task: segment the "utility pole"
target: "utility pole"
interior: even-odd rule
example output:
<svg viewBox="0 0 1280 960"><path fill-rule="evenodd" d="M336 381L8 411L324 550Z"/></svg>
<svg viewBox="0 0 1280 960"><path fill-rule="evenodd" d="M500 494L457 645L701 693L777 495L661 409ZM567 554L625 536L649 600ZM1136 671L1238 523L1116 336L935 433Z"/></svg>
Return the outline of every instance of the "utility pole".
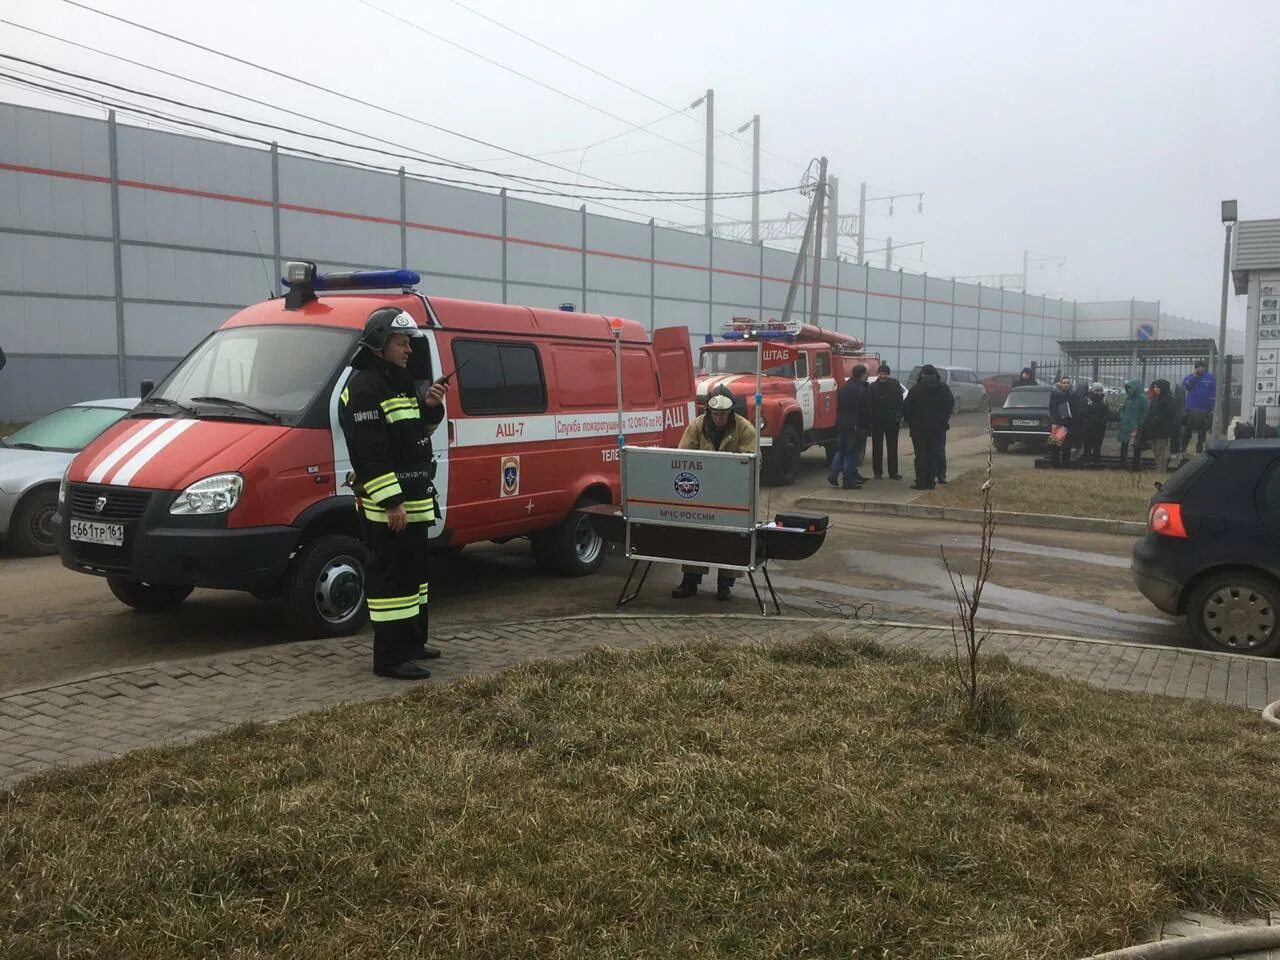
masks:
<svg viewBox="0 0 1280 960"><path fill-rule="evenodd" d="M886 240L885 257L885 269L888 270L892 269L893 241L892 237L888 237Z"/></svg>
<svg viewBox="0 0 1280 960"><path fill-rule="evenodd" d="M751 210L752 228L752 244L759 243L760 201L760 118L758 114L753 116L751 123L752 129L752 202Z"/></svg>
<svg viewBox="0 0 1280 960"><path fill-rule="evenodd" d="M838 208L838 178L831 176L828 180L827 195L828 201L827 242L828 254L833 260L838 259L838 227L839 223Z"/></svg>
<svg viewBox="0 0 1280 960"><path fill-rule="evenodd" d="M713 199L714 187L714 140L715 136L714 115L714 89L708 89L705 96L706 116L706 133L705 160L706 164L705 179L705 231L707 236L712 236L714 229L714 203Z"/></svg>
<svg viewBox="0 0 1280 960"><path fill-rule="evenodd" d="M1028 279L1029 250L1024 248L1024 252L1022 270L1021 292L1025 295L1027 293Z"/></svg>
<svg viewBox="0 0 1280 960"><path fill-rule="evenodd" d="M865 251L865 224L867 193L868 186L866 182L861 182L860 189L859 206L857 224L857 262L859 266L865 263L864 255Z"/></svg>
<svg viewBox="0 0 1280 960"><path fill-rule="evenodd" d="M1228 303L1228 290L1233 229L1237 219L1237 201L1231 200L1221 202L1221 219L1225 226L1225 234L1217 365L1216 374L1215 421L1213 427L1213 436L1225 439L1226 426L1229 421L1227 407L1229 400L1225 389L1227 317Z"/></svg>
<svg viewBox="0 0 1280 960"><path fill-rule="evenodd" d="M819 159L819 175L814 198L815 215L813 284L811 298L811 323L815 326L819 326L819 308L823 243L823 217L826 193L828 159L824 156Z"/></svg>

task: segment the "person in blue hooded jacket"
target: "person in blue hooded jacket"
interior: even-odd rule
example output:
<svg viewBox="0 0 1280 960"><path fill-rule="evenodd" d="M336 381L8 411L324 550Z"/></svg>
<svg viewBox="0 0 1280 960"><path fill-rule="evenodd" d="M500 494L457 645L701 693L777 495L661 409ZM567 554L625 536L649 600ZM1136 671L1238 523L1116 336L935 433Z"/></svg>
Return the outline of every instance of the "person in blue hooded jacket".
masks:
<svg viewBox="0 0 1280 960"><path fill-rule="evenodd" d="M1125 383L1125 398L1120 414L1117 436L1120 446L1120 458L1122 466L1127 462L1129 447L1134 443L1135 455L1135 465L1139 463L1140 447L1137 443L1136 435L1146 416L1149 402L1140 379L1132 379Z"/></svg>
<svg viewBox="0 0 1280 960"><path fill-rule="evenodd" d="M1203 453L1207 431L1212 427L1213 414L1216 404L1216 378L1209 372L1207 362L1197 361L1193 373L1184 378L1182 385L1185 392L1184 413L1178 447L1179 452L1187 451L1193 431L1197 436L1196 453Z"/></svg>

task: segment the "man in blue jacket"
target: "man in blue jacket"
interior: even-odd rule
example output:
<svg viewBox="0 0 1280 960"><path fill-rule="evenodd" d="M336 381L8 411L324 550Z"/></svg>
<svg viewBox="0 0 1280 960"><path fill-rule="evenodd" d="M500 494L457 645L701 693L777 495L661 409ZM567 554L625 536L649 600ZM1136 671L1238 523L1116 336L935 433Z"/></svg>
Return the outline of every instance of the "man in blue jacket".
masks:
<svg viewBox="0 0 1280 960"><path fill-rule="evenodd" d="M1216 400L1216 381L1214 375L1208 371L1208 364L1204 361L1197 361L1193 373L1184 378L1183 387L1185 394L1183 422L1179 447L1180 451L1187 452L1193 431L1197 435L1196 453L1203 453L1207 431L1211 429Z"/></svg>

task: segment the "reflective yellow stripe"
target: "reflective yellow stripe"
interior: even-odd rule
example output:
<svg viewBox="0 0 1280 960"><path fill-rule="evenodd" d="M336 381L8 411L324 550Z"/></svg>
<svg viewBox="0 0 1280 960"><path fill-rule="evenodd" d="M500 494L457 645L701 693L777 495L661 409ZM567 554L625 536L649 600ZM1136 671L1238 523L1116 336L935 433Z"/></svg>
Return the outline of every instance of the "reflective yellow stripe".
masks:
<svg viewBox="0 0 1280 960"><path fill-rule="evenodd" d="M386 510L365 503L363 507L364 516L370 521L384 524L388 522ZM406 510L407 523L433 522L436 518L433 510L419 511Z"/></svg>
<svg viewBox="0 0 1280 960"><path fill-rule="evenodd" d="M416 604L418 600L418 593L413 595L390 597L369 597L367 601L370 609L389 609L409 605Z"/></svg>
<svg viewBox="0 0 1280 960"><path fill-rule="evenodd" d="M417 408L418 404L417 400L413 398L403 397L393 397L381 402L380 405L384 412L389 412L393 410L411 408Z"/></svg>
<svg viewBox="0 0 1280 960"><path fill-rule="evenodd" d="M375 503L381 504L394 497L403 496L403 490L394 473L384 475L369 484L364 485L365 491Z"/></svg>
<svg viewBox="0 0 1280 960"><path fill-rule="evenodd" d="M416 407L409 409L399 409L386 412L385 417L385 421L389 424L395 423L407 420L420 419L420 413Z"/></svg>
<svg viewBox="0 0 1280 960"><path fill-rule="evenodd" d="M391 484L398 483L395 472L389 472L372 479L363 484L365 490L371 494Z"/></svg>
<svg viewBox="0 0 1280 960"><path fill-rule="evenodd" d="M349 401L349 389L344 387L340 395L340 399L343 406L347 405Z"/></svg>
<svg viewBox="0 0 1280 960"><path fill-rule="evenodd" d="M424 605L426 604L428 599L429 585L427 582L420 585L419 598L419 602Z"/></svg>
<svg viewBox="0 0 1280 960"><path fill-rule="evenodd" d="M419 614L419 607L415 599L414 606L385 611L370 609L369 614L370 620L375 623L388 622L412 618Z"/></svg>

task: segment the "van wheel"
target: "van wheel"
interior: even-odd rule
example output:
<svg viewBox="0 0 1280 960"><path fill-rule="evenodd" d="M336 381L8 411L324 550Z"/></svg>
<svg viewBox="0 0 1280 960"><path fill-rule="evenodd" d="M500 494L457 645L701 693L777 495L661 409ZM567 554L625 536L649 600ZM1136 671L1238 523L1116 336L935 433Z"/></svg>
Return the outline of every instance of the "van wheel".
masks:
<svg viewBox="0 0 1280 960"><path fill-rule="evenodd" d="M605 555L605 541L593 528L580 509L603 502L596 498L581 497L567 518L560 524L546 530L538 531L531 535L535 561L540 568L566 576L584 576L595 572L602 565Z"/></svg>
<svg viewBox="0 0 1280 960"><path fill-rule="evenodd" d="M786 425L772 445L763 451L761 482L776 486L792 485L797 479L800 465L801 451L800 437L794 426Z"/></svg>
<svg viewBox="0 0 1280 960"><path fill-rule="evenodd" d="M52 519L57 510L57 488L42 488L30 492L22 499L14 512L9 533L11 548L18 554L28 556L48 556L57 552Z"/></svg>
<svg viewBox="0 0 1280 960"><path fill-rule="evenodd" d="M1195 587L1187 603L1188 625L1204 646L1221 651L1270 657L1280 650L1280 586L1265 577L1243 571L1222 573L1210 577Z"/></svg>
<svg viewBox="0 0 1280 960"><path fill-rule="evenodd" d="M325 535L304 544L292 561L283 589L285 615L290 625L305 636L316 639L348 635L357 631L366 621L364 573L369 557L368 549L360 540L344 535Z"/></svg>
<svg viewBox="0 0 1280 960"><path fill-rule="evenodd" d="M165 611L177 606L190 595L193 589L191 586L182 586L149 584L119 577L107 577L107 584L114 596L125 605L141 612L150 613Z"/></svg>

